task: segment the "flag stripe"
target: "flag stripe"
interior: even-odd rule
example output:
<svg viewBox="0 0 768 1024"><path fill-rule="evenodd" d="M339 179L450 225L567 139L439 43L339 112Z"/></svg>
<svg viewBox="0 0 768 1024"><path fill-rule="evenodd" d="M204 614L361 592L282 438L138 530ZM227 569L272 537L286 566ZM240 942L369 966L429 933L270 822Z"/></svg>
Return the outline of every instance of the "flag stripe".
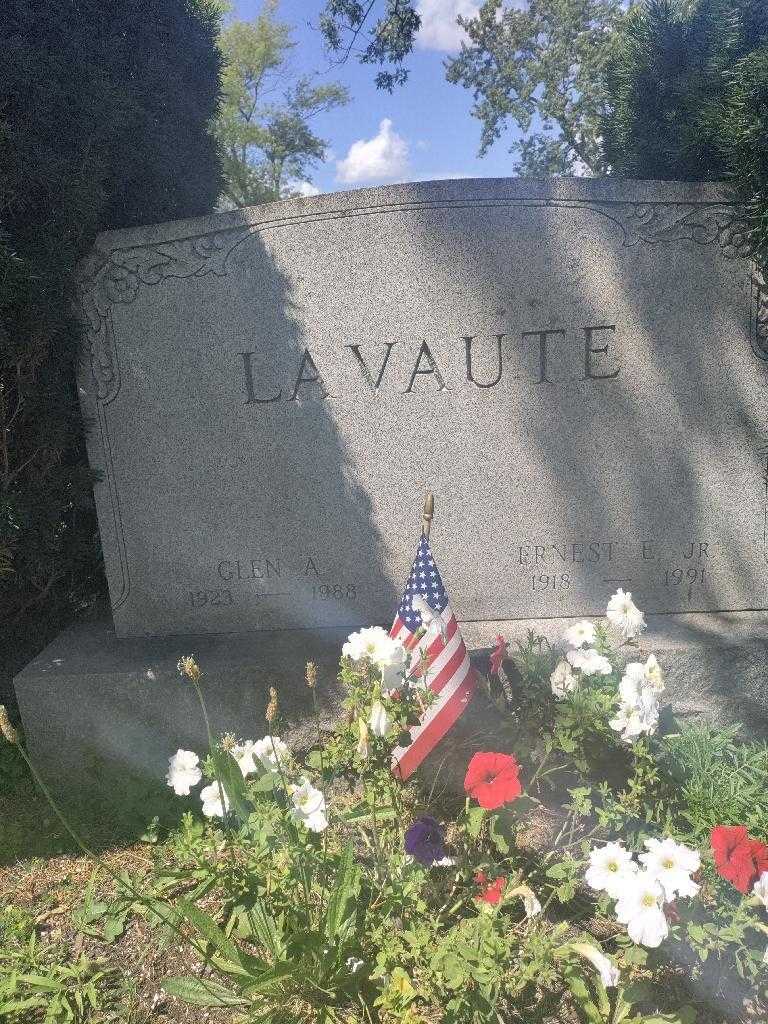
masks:
<svg viewBox="0 0 768 1024"><path fill-rule="evenodd" d="M466 649L461 634L457 631L451 641L440 653L431 666L427 678L427 682L431 690L435 693L440 693L453 674L459 669L466 654Z"/></svg>
<svg viewBox="0 0 768 1024"><path fill-rule="evenodd" d="M461 635L458 630L458 624L452 615L446 629L446 642L439 634L430 640L428 636L424 640L426 648L426 659L428 667L427 682L431 682L450 653L444 658L442 657L446 649L452 651L458 643L462 642ZM418 649L411 658L410 667L411 675L419 675L422 662L422 653Z"/></svg>
<svg viewBox="0 0 768 1024"><path fill-rule="evenodd" d="M462 672L458 673L450 685L446 687L440 699L426 713L423 724L411 730L412 742L408 747L396 749L393 753L393 759L396 764L395 772L404 781L410 776L454 724L464 710L474 690L476 682L476 674L467 657Z"/></svg>
<svg viewBox="0 0 768 1024"><path fill-rule="evenodd" d="M456 619L450 607L445 589L426 538L422 536L407 584L390 632L410 652L409 669L411 678L417 678L425 661L427 666L426 683L435 696L419 724L410 730L411 744L392 751L393 772L405 780L411 774L453 725L466 706L476 686L476 674L472 666ZM437 631L441 619L443 628Z"/></svg>

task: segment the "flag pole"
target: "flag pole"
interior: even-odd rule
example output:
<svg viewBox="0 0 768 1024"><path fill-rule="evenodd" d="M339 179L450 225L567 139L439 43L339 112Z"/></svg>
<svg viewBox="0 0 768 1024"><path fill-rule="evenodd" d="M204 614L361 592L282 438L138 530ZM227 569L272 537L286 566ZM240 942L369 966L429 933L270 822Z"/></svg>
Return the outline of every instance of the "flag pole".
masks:
<svg viewBox="0 0 768 1024"><path fill-rule="evenodd" d="M422 535L429 541L431 527L434 511L434 497L431 491L427 493L425 498L422 521Z"/></svg>

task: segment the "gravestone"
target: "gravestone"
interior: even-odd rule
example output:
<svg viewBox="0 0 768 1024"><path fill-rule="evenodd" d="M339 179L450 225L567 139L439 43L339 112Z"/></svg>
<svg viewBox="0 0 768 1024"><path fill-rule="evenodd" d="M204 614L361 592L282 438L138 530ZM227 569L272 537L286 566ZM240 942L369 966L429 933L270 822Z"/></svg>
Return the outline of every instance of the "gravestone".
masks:
<svg viewBox="0 0 768 1024"><path fill-rule="evenodd" d="M581 179L542 181L494 179L418 183L299 199L204 218L100 235L80 278L80 305L88 327L81 383L83 410L93 424L88 443L115 626L66 634L20 675L16 690L30 733L48 730L41 748L70 743L74 731L102 750L120 733L122 758L150 747L160 709L169 705L176 658L189 650L207 653L230 711L256 710L249 680L295 676L305 655L334 661L345 630L364 623L389 623L413 557L425 489L437 496L433 546L456 613L479 636L495 634L493 622L602 614L611 592L628 589L646 614L732 614L732 633L754 642L751 672L763 672L765 644L752 627L768 604L768 306L724 192L714 185ZM77 678L91 689L91 722L75 724L66 694Z"/></svg>
<svg viewBox="0 0 768 1024"><path fill-rule="evenodd" d="M96 495L115 624L119 636L347 625L388 620L409 565L425 487L438 500L437 554L459 617L480 620L596 614L618 585L633 592L648 613L766 608L768 596L766 529L766 350L752 265L739 256L740 234L732 212L715 186L582 180L535 182L500 179L403 185L292 201L206 218L102 235L82 276L81 301L90 326L82 379L83 409L96 425L90 436L90 462L102 474Z"/></svg>

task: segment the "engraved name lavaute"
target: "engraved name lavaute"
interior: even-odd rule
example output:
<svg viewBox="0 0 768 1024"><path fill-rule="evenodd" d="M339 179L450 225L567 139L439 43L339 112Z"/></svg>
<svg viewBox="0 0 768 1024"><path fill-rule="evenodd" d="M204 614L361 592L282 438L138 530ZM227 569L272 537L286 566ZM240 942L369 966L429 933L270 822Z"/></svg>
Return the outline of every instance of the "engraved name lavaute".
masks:
<svg viewBox="0 0 768 1024"><path fill-rule="evenodd" d="M539 328L512 333L507 331L488 335L462 335L455 340L461 356L463 385L488 390L503 383L507 364L515 360L512 379L533 384L608 381L618 378L622 370L616 324L605 322L575 329ZM345 344L341 351L362 387L376 394L386 383L402 394L413 394L428 387L438 391L449 391L455 383L440 362L435 344L423 339L418 342L396 341ZM274 374L265 370L256 350L238 352L245 405L256 405L312 399L324 400L339 397L328 383L328 374L322 359L307 346L298 353L296 369L283 381L275 381ZM393 371L392 353L399 347L408 352L399 361L399 371ZM521 362L526 370L523 378L518 372Z"/></svg>

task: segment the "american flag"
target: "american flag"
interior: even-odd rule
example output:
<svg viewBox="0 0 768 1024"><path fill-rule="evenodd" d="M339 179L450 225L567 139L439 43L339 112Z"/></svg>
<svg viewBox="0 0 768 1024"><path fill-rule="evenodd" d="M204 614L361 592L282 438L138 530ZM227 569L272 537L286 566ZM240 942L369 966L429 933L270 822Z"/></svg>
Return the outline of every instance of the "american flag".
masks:
<svg viewBox="0 0 768 1024"><path fill-rule="evenodd" d="M423 666L427 666L426 683L438 697L425 712L418 726L411 728L411 745L393 750L393 771L403 780L409 777L453 725L468 704L476 684L476 674L472 666L456 619L450 607L444 585L426 537L422 535L410 575L390 633L411 653L410 672L412 676L421 675Z"/></svg>

